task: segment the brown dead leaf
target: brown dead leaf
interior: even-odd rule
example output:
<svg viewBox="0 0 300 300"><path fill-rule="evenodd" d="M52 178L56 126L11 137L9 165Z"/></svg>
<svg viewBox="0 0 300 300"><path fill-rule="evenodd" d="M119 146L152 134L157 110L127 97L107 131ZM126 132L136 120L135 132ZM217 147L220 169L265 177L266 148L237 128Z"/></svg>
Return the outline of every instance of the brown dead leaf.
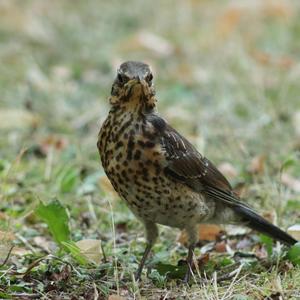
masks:
<svg viewBox="0 0 300 300"><path fill-rule="evenodd" d="M265 156L263 155L260 155L256 156L252 159L248 168L248 171L252 174L263 174L265 167Z"/></svg>
<svg viewBox="0 0 300 300"><path fill-rule="evenodd" d="M300 239L300 224L297 224L290 226L287 230L288 233L297 240L299 241Z"/></svg>
<svg viewBox="0 0 300 300"><path fill-rule="evenodd" d="M246 238L248 237L244 238L237 243L235 248L238 250L243 250L248 249L252 246L253 242L248 238Z"/></svg>
<svg viewBox="0 0 300 300"><path fill-rule="evenodd" d="M203 269L203 268L209 261L210 257L209 253L204 253L206 254L202 254L198 259L197 257L197 264L199 269Z"/></svg>
<svg viewBox="0 0 300 300"><path fill-rule="evenodd" d="M51 280L57 282L62 281L66 281L70 278L71 272L71 267L69 265L65 265L60 272L55 273L57 272L51 274L50 277Z"/></svg>
<svg viewBox="0 0 300 300"><path fill-rule="evenodd" d="M44 237L42 236L37 236L33 238L33 241L36 246L42 249L48 253L51 253L51 243L53 242L51 242Z"/></svg>
<svg viewBox="0 0 300 300"><path fill-rule="evenodd" d="M63 150L68 144L68 142L66 138L54 135L50 135L41 142L41 149L43 153L48 153L50 148L54 148L56 150Z"/></svg>
<svg viewBox="0 0 300 300"><path fill-rule="evenodd" d="M200 224L199 227L199 240L203 240L212 241L216 240L223 230L222 229L219 225L211 224Z"/></svg>
<svg viewBox="0 0 300 300"><path fill-rule="evenodd" d="M219 253L223 253L227 252L226 243L225 241L221 241L221 242L216 243L215 247L215 251Z"/></svg>
<svg viewBox="0 0 300 300"><path fill-rule="evenodd" d="M223 232L222 228L218 225L212 224L199 224L198 227L198 240L213 241L215 241L219 235ZM187 234L185 230L182 230L179 235L177 239L177 241L183 245L187 246L188 244L188 238Z"/></svg>
<svg viewBox="0 0 300 300"><path fill-rule="evenodd" d="M261 259L265 259L269 256L268 255L266 248L262 245L257 245L254 250L255 255L259 258Z"/></svg>
<svg viewBox="0 0 300 300"><path fill-rule="evenodd" d="M300 192L300 179L295 178L291 175L287 173L282 173L281 177L281 181L285 186L289 188L295 192Z"/></svg>
<svg viewBox="0 0 300 300"><path fill-rule="evenodd" d="M98 264L102 261L101 260L103 257L101 246L101 242L100 240L90 239L86 239L76 242L76 246L80 249L80 253L84 256L90 261L96 264Z"/></svg>
<svg viewBox="0 0 300 300"><path fill-rule="evenodd" d="M118 295L110 295L108 298L108 300L127 300L125 298Z"/></svg>
<svg viewBox="0 0 300 300"><path fill-rule="evenodd" d="M229 224L224 226L226 232L228 236L239 236L244 235L250 232L250 229L248 227L235 225L231 225Z"/></svg>

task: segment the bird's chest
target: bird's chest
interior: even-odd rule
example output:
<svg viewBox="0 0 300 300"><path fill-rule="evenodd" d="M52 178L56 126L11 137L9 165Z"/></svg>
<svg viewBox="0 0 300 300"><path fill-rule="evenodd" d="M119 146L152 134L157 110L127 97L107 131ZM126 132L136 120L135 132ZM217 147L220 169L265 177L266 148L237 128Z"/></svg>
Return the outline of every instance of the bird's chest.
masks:
<svg viewBox="0 0 300 300"><path fill-rule="evenodd" d="M126 202L129 207L136 216L142 219L146 219L161 224L177 227L184 227L190 222L195 222L203 215L207 215L207 207L205 203L200 201L200 195L192 192L189 188L174 181L168 178L164 172L164 157L160 143L156 141L155 136L151 136L151 128L145 130L143 121L138 120L126 119L119 121L111 116L110 119L106 120L100 132L99 137L98 146L103 167L110 181L117 192Z"/></svg>
<svg viewBox="0 0 300 300"><path fill-rule="evenodd" d="M120 119L115 116L109 116L103 125L100 131L98 143L102 164L107 175L117 192L124 198L128 199L129 195L141 193L150 190L150 182L152 187L157 183L162 171L159 159L161 149L159 144L155 142L154 137L151 138L145 129L145 123L141 120L137 120L130 116Z"/></svg>

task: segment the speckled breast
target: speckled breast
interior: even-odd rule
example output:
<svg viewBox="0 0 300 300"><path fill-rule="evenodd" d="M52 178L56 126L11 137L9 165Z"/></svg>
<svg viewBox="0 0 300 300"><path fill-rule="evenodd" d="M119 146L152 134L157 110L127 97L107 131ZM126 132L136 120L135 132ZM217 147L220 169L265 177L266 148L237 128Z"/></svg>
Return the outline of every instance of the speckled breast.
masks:
<svg viewBox="0 0 300 300"><path fill-rule="evenodd" d="M164 160L160 143L148 134L145 135L145 126L147 126L143 120L135 120L129 115L119 120L111 113L101 128L99 136L98 146L101 157L102 164L107 175L114 188L125 201L134 214L139 218L170 226L183 228L192 223L198 223L209 217L210 213L212 209L208 207L206 202L200 199L201 195L192 191L191 189L177 182L170 180L164 173L163 166Z"/></svg>

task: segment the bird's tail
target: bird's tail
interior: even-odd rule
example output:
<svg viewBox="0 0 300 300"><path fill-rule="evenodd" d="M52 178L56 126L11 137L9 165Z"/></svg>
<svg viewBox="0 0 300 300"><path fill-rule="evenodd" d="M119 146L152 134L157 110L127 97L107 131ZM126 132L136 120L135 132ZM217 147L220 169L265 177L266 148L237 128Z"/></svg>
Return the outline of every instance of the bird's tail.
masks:
<svg viewBox="0 0 300 300"><path fill-rule="evenodd" d="M249 207L241 205L238 205L233 207L233 209L241 219L245 224L251 228L267 235L288 245L294 245L297 241L291 236L265 219L259 215Z"/></svg>
<svg viewBox="0 0 300 300"><path fill-rule="evenodd" d="M226 191L218 189L214 187L207 186L205 191L207 195L228 205L234 212L239 221L244 222L244 224L251 228L267 235L288 245L293 245L298 242L292 237L288 234L265 219L258 214L252 209L244 203L239 200L239 198L230 191Z"/></svg>

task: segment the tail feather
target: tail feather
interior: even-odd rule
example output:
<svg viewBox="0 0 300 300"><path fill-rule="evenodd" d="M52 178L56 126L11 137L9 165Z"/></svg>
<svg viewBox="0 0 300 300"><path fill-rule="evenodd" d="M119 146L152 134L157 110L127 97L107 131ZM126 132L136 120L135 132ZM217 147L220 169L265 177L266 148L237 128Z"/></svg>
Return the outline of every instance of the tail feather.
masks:
<svg viewBox="0 0 300 300"><path fill-rule="evenodd" d="M265 234L288 245L294 245L297 241L291 236L265 219L259 215L251 209L245 206L242 206L238 205L233 207L233 210L241 217L242 221L246 223L246 225L253 229Z"/></svg>
<svg viewBox="0 0 300 300"><path fill-rule="evenodd" d="M293 245L298 242L292 237L288 234L265 219L258 214L252 209L244 203L239 200L233 193L215 188L216 187L207 186L205 190L206 194L210 197L214 199L222 202L232 208L233 211L235 212L239 219L241 221L251 228L267 235L288 245Z"/></svg>

